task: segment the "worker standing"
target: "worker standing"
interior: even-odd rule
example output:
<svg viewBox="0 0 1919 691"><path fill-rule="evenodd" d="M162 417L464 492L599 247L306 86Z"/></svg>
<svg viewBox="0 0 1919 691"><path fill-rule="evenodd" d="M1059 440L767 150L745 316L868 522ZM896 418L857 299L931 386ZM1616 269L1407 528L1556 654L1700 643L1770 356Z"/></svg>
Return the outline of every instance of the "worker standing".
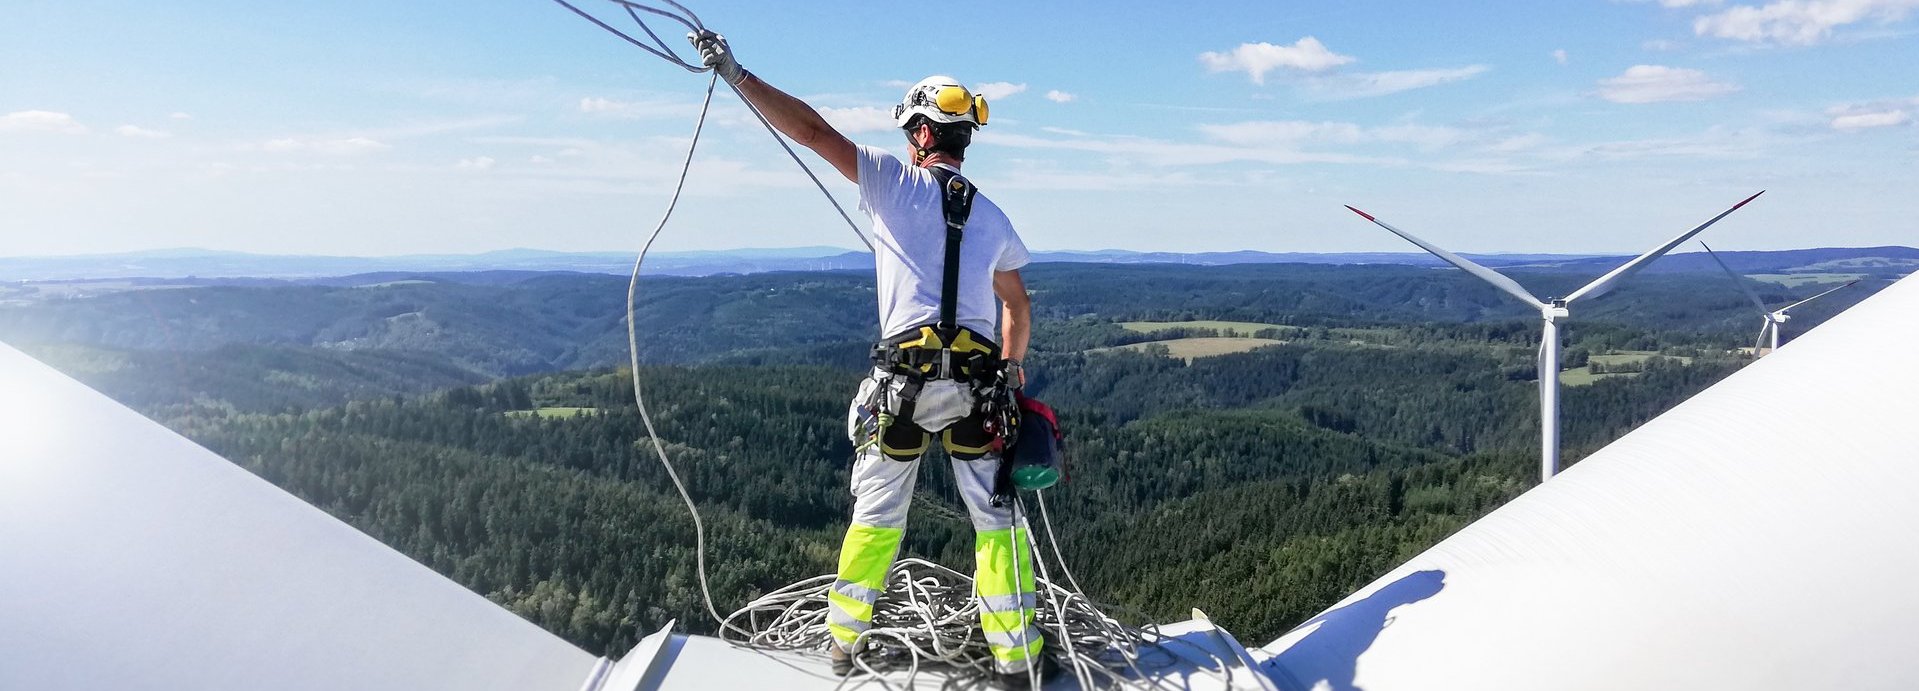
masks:
<svg viewBox="0 0 1919 691"><path fill-rule="evenodd" d="M854 644L872 625L873 610L901 544L920 458L936 434L947 453L976 532L976 589L983 633L1003 682L1019 688L1035 677L1051 677L1055 667L1042 653L1043 643L1035 618L1035 581L1029 535L1015 520L997 446L1005 426L996 424L995 405L1026 380L1021 366L1030 338L1030 302L1019 269L1029 262L1028 251L1003 212L959 173L973 133L987 122L987 102L951 78L934 76L913 85L892 115L913 149L910 164L879 148L855 145L806 104L743 70L722 37L702 31L689 37L710 66L787 137L812 150L859 187L860 207L872 218L881 340L873 346L875 369L862 383L849 411L849 430L858 450L851 483L854 505L828 606L835 673L851 674Z"/></svg>

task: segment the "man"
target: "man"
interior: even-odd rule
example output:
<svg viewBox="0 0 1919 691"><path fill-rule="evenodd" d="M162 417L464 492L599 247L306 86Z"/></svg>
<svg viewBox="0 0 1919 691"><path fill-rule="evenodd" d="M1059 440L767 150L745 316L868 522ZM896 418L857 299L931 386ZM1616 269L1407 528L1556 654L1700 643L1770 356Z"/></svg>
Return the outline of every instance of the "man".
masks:
<svg viewBox="0 0 1919 691"><path fill-rule="evenodd" d="M805 103L769 85L741 68L722 37L705 32L690 37L707 65L733 86L781 132L819 155L859 188L861 207L872 220L882 340L874 347L876 370L862 385L849 413L849 431L859 450L852 476L853 510L828 611L836 673L849 674L854 643L871 627L872 612L901 543L920 457L937 433L947 453L976 531L976 588L983 632L1004 682L1017 686L1051 669L1035 621L1034 573L1028 534L1014 522L1010 505L994 497L1009 492L1000 474L991 404L1002 386L1024 385L1022 366L1030 335L1030 302L1019 271L1030 259L1026 248L1001 210L958 175L973 132L987 120L987 104L949 77L931 77L914 86L893 113L913 149L911 166L881 149L854 145ZM957 256L957 268L949 274L947 258ZM958 245L949 248L949 228Z"/></svg>

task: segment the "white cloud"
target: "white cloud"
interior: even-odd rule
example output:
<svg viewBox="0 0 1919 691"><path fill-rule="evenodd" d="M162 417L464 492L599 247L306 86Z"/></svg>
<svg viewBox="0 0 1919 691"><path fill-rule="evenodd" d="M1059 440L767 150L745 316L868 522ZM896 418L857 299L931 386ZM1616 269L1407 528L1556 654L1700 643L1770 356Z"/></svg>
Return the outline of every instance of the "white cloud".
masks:
<svg viewBox="0 0 1919 691"><path fill-rule="evenodd" d="M1267 72L1282 68L1311 73L1320 72L1356 61L1353 57L1334 53L1313 36L1306 36L1289 46L1261 42L1242 44L1229 52L1204 52L1198 58L1212 72L1245 71L1254 83L1263 84Z"/></svg>
<svg viewBox="0 0 1919 691"><path fill-rule="evenodd" d="M1466 67L1391 71L1314 77L1308 83L1309 88L1322 98L1340 100L1384 95L1471 79L1490 70L1486 65L1471 65Z"/></svg>
<svg viewBox="0 0 1919 691"><path fill-rule="evenodd" d="M1664 39L1652 39L1640 43L1643 50L1658 52L1669 52L1677 50L1681 48L1682 44L1676 41Z"/></svg>
<svg viewBox="0 0 1919 691"><path fill-rule="evenodd" d="M533 155L528 158L528 162L533 164L544 165L554 163L554 159L550 157L542 155Z"/></svg>
<svg viewBox="0 0 1919 691"><path fill-rule="evenodd" d="M1901 21L1919 7L1919 0L1778 0L1762 6L1736 6L1717 13L1698 17L1694 23L1695 34L1751 42L1803 45L1814 44L1830 37L1835 28L1870 20L1883 24Z"/></svg>
<svg viewBox="0 0 1919 691"><path fill-rule="evenodd" d="M1911 121L1911 115L1905 110L1886 110L1888 111L1852 113L1835 116L1830 124L1834 130L1849 131L1905 125Z"/></svg>
<svg viewBox="0 0 1919 691"><path fill-rule="evenodd" d="M183 112L172 112L169 117L175 120L189 120L193 118L190 114Z"/></svg>
<svg viewBox="0 0 1919 691"><path fill-rule="evenodd" d="M1078 98L1075 94L1058 90L1050 90L1043 95L1047 100L1057 103L1069 103L1074 101Z"/></svg>
<svg viewBox="0 0 1919 691"><path fill-rule="evenodd" d="M973 91L978 95L985 97L989 102L1006 98L1028 90L1028 85L1023 83L1016 84L1008 82L989 82L976 85Z"/></svg>
<svg viewBox="0 0 1919 691"><path fill-rule="evenodd" d="M1431 149L1456 145L1478 138L1477 133L1452 127L1407 124L1372 127L1342 122L1276 121L1251 121L1224 125L1200 125L1198 130L1213 139L1229 144L1252 147L1281 145L1294 146L1302 144L1361 144L1380 143L1407 144L1422 148Z"/></svg>
<svg viewBox="0 0 1919 691"><path fill-rule="evenodd" d="M898 129L890 109L870 106L844 108L820 107L816 110L835 128L843 133L859 133L884 131Z"/></svg>
<svg viewBox="0 0 1919 691"><path fill-rule="evenodd" d="M35 110L8 113L0 118L0 133L13 132L38 132L64 134L84 134L88 132L88 128L75 120L70 114L58 112Z"/></svg>
<svg viewBox="0 0 1919 691"><path fill-rule="evenodd" d="M169 132L144 128L129 124L117 127L114 131L121 136L133 138L147 138L151 139L166 138L172 136Z"/></svg>
<svg viewBox="0 0 1919 691"><path fill-rule="evenodd" d="M599 97L587 97L581 99L578 105L579 112L626 119L690 117L697 113L697 106L693 104L658 100L648 101L628 101Z"/></svg>
<svg viewBox="0 0 1919 691"><path fill-rule="evenodd" d="M1677 101L1702 101L1736 92L1740 87L1730 83L1714 81L1700 70L1651 65L1635 65L1619 76L1600 80L1598 95L1611 102L1636 104Z"/></svg>
<svg viewBox="0 0 1919 691"><path fill-rule="evenodd" d="M391 146L379 141L363 136L335 138L294 137L269 140L260 147L265 151L287 153L315 153L325 155L351 155L371 153L388 150Z"/></svg>
<svg viewBox="0 0 1919 691"><path fill-rule="evenodd" d="M489 156L478 156L476 157L460 159L456 165L457 169L484 171L492 169L496 163L495 159Z"/></svg>
<svg viewBox="0 0 1919 691"><path fill-rule="evenodd" d="M1550 54L1558 65L1567 65L1569 59L1567 51L1563 49L1556 49Z"/></svg>

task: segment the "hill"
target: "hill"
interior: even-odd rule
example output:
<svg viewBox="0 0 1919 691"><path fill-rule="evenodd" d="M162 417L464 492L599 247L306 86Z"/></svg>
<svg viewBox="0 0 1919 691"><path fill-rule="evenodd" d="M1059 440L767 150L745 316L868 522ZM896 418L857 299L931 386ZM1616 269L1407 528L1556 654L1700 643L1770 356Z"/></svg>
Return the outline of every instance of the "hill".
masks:
<svg viewBox="0 0 1919 691"><path fill-rule="evenodd" d="M631 252L561 252L521 249L481 253L379 257L268 255L193 249L176 249L145 252L47 257L0 257L0 282L147 279L275 278L292 280L379 273L445 273L495 271L560 272L628 274L634 261ZM789 271L861 270L873 266L870 253L827 247L658 252L648 257L650 275L698 276ZM1441 261L1423 252L1320 253L1243 251L1185 253L1112 250L1034 252L1035 262L1121 264L1172 264L1210 266L1241 264L1373 264L1443 266ZM1907 247L1874 247L1726 253L1737 270L1749 273L1781 273L1830 262L1848 262L1910 272L1919 261L1919 250ZM1489 253L1464 255L1490 267L1533 266L1607 270L1627 256ZM1704 271L1712 269L1703 253L1676 255L1660 263L1660 271Z"/></svg>

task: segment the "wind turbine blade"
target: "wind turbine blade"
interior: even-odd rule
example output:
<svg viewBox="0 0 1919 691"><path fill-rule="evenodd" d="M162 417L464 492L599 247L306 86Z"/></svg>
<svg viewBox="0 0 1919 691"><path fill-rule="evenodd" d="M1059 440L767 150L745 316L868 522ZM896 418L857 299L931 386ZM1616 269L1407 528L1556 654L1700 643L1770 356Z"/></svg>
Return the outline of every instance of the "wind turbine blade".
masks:
<svg viewBox="0 0 1919 691"><path fill-rule="evenodd" d="M1770 330L1777 328L1777 324L1768 315L1755 341L1755 345L1753 351L1755 358L1759 355L1767 339L1768 334Z"/></svg>
<svg viewBox="0 0 1919 691"><path fill-rule="evenodd" d="M1701 242L1701 245L1709 255L1726 273L1752 301L1762 313L1769 311L1762 300L1747 284L1746 279L1731 270L1705 243Z"/></svg>
<svg viewBox="0 0 1919 691"><path fill-rule="evenodd" d="M1860 280L1854 280L1843 285L1827 290L1808 298L1799 301L1778 310L1783 312L1807 303L1829 294L1856 284Z"/></svg>
<svg viewBox="0 0 1919 691"><path fill-rule="evenodd" d="M1596 297L1610 291L1620 280L1635 272L1680 244L1691 238L1764 193L1762 190L1696 227L1643 254L1595 280L1565 298L1569 302L1587 296Z"/></svg>
<svg viewBox="0 0 1919 691"><path fill-rule="evenodd" d="M1367 213L1348 205L1346 208L1448 262L1487 282L1534 307L1541 307L1546 303L1532 294L1513 280L1490 269L1431 244L1382 221Z"/></svg>

